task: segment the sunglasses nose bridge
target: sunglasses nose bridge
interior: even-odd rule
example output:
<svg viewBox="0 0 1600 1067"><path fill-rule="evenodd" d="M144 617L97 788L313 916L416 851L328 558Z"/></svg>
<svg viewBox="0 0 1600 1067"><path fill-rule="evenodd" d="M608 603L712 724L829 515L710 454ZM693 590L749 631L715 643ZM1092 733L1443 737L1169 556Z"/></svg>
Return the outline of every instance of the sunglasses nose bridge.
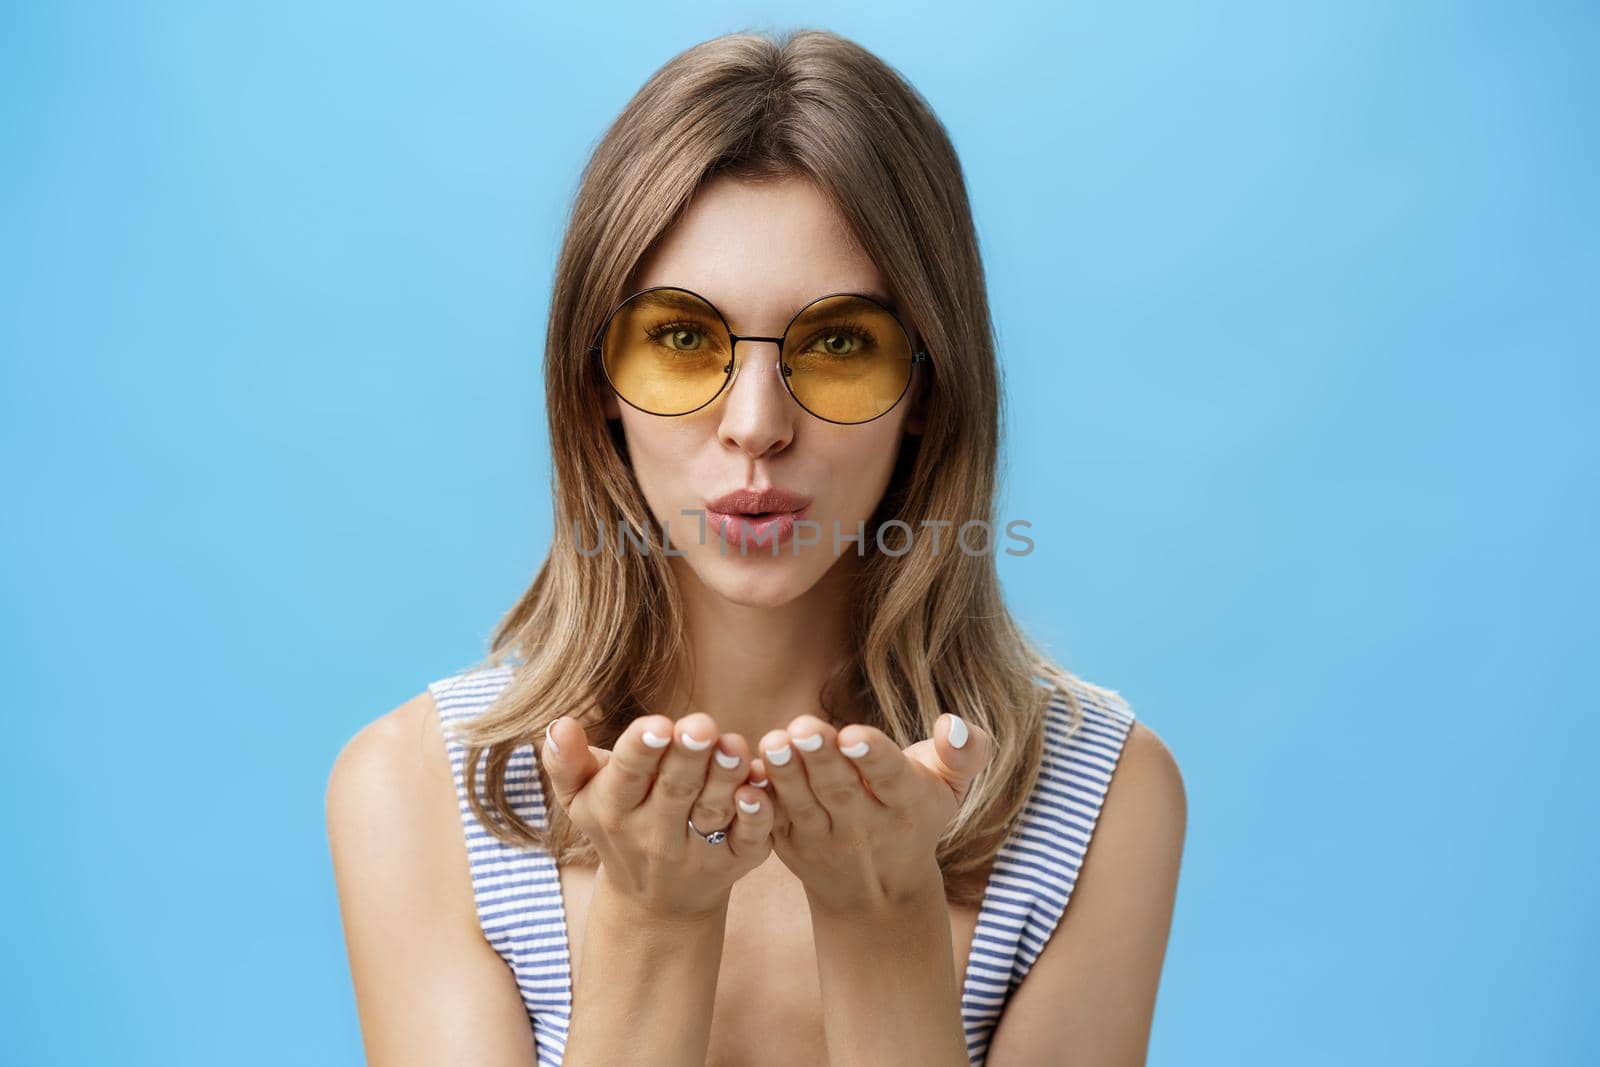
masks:
<svg viewBox="0 0 1600 1067"><path fill-rule="evenodd" d="M730 372L724 386L724 391L731 391L735 380L744 361L739 358L738 348L741 343L773 344L775 350L773 360L783 377L787 377L788 369L782 366L782 350L783 338L746 335L731 335L730 354ZM748 354L745 359L751 358Z"/></svg>

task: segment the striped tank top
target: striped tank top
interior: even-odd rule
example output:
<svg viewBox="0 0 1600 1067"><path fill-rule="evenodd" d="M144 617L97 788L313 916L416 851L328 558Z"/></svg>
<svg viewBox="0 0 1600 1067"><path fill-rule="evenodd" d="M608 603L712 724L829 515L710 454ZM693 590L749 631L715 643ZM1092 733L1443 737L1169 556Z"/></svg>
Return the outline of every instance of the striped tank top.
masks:
<svg viewBox="0 0 1600 1067"><path fill-rule="evenodd" d="M996 857L983 895L962 987L961 1008L970 1064L981 1065L1004 1006L1037 959L1065 911L1134 715L1123 697L1079 683L1072 689L1084 712L1083 724L1069 737L1066 696L1057 693L1045 715L1046 744L1039 778ZM514 665L472 669L430 683L450 757L465 834L477 914L483 935L511 969L530 1019L539 1064L560 1065L570 1022L572 989L569 948L557 866L547 851L509 846L493 836L470 812L463 746L454 729L486 708L512 678ZM545 803L531 742L514 750L506 771L506 796L520 817L537 828L547 828ZM486 763L480 757L475 776L481 791Z"/></svg>

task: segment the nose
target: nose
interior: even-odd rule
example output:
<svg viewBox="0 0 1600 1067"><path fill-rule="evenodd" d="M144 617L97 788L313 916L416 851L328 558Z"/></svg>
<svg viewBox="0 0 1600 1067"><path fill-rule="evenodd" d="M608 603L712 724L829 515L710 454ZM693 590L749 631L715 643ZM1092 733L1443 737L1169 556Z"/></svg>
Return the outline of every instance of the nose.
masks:
<svg viewBox="0 0 1600 1067"><path fill-rule="evenodd" d="M718 431L725 445L742 450L753 457L761 457L780 450L792 439L798 406L791 402L779 366L780 344L769 340L741 339L736 344L733 373L723 399Z"/></svg>

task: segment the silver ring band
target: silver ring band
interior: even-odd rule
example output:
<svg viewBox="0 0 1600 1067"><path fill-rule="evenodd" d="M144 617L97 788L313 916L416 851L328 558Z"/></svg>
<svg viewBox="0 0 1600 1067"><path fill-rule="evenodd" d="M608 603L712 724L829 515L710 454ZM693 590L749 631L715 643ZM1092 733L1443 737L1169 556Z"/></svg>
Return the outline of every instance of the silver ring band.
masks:
<svg viewBox="0 0 1600 1067"><path fill-rule="evenodd" d="M720 844L726 841L727 835L726 830L717 830L708 834L698 830L693 824L692 817L688 821L689 828L695 833L703 838L708 845L715 845Z"/></svg>

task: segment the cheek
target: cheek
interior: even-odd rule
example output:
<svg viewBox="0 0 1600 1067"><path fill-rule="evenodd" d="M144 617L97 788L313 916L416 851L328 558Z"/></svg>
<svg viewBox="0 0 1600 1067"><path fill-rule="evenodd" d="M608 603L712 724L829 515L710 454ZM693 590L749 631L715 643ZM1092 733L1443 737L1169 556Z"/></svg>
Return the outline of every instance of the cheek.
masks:
<svg viewBox="0 0 1600 1067"><path fill-rule="evenodd" d="M669 421L646 416L631 418L624 414L623 428L634 472L648 503L656 510L676 508L674 497L685 491L684 483L695 448L692 436Z"/></svg>
<svg viewBox="0 0 1600 1067"><path fill-rule="evenodd" d="M836 435L828 448L829 495L834 502L834 509L841 517L848 516L851 520L868 517L880 501L892 475L903 436L893 428L867 430L857 426L852 433Z"/></svg>

